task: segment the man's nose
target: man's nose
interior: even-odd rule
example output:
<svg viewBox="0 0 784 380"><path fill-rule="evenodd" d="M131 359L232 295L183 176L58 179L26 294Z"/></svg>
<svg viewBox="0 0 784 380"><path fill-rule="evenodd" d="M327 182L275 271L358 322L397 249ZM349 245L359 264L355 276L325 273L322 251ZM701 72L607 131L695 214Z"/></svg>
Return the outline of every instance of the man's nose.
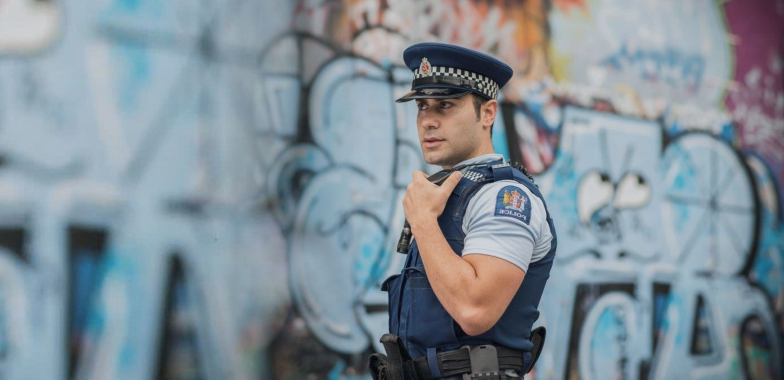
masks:
<svg viewBox="0 0 784 380"><path fill-rule="evenodd" d="M420 121L421 125L424 129L433 129L438 128L439 124L439 122L437 118L430 114L426 114L421 117Z"/></svg>

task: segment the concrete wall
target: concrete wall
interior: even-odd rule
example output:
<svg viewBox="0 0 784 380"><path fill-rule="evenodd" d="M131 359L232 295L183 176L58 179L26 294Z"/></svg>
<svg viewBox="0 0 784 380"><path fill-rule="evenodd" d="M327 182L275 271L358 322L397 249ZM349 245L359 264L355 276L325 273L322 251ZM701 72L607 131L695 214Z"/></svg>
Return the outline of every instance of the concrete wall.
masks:
<svg viewBox="0 0 784 380"><path fill-rule="evenodd" d="M506 88L494 133L495 150L529 167L546 197L559 234L559 250L537 322L549 328L546 347L531 379L781 379L784 323L784 3L780 0L673 1L565 0L492 1L370 0L286 1L0 0L0 379L366 379L365 360L387 328L386 299L378 284L403 265L394 248L403 219L401 201L412 170L435 170L423 162L416 137L414 105L392 102L410 86L411 73L401 65L401 51L412 42L435 41L455 43L492 53L513 66L516 75Z"/></svg>

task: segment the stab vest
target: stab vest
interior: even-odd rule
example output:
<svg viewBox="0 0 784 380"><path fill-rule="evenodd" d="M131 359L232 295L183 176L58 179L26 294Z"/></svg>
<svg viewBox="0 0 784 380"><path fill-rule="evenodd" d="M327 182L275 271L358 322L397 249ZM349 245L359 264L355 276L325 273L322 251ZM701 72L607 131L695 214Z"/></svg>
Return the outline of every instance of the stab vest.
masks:
<svg viewBox="0 0 784 380"><path fill-rule="evenodd" d="M427 277L415 238L409 248L405 264L400 274L392 276L382 284L382 289L389 293L389 332L401 337L412 358L428 357L428 361L439 352L455 350L464 345L494 344L524 351L525 363L530 363L530 350L533 344L530 339L532 326L540 314L537 309L554 260L556 248L556 235L552 220L547 211L547 221L553 238L550 251L539 261L530 263L522 283L507 309L496 324L486 332L477 336L468 336L442 306L432 289ZM455 254L462 255L465 235L462 229L463 218L470 200L483 185L500 180L513 180L524 186L544 203L544 199L538 189L524 174L501 161L493 161L484 166L475 167L466 172L450 196L438 221L441 230Z"/></svg>

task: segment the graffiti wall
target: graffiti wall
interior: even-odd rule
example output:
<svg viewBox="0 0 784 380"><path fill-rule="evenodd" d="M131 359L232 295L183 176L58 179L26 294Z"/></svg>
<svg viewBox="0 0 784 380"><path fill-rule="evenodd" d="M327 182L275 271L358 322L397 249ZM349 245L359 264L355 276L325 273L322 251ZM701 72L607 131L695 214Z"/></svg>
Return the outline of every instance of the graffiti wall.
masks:
<svg viewBox="0 0 784 380"><path fill-rule="evenodd" d="M411 74L400 59L406 46L423 40L454 43L491 53L513 66L516 74L503 93L493 138L496 151L527 166L547 200L559 234L559 250L536 322L549 330L544 351L529 379L782 379L784 373L784 0L619 1L615 0L356 0L298 1L0 0L0 379L369 379L364 363L387 327L387 299L378 285L404 263L394 249L403 221L401 201L413 170L437 171L423 161L417 139L414 105L393 102L410 87Z"/></svg>

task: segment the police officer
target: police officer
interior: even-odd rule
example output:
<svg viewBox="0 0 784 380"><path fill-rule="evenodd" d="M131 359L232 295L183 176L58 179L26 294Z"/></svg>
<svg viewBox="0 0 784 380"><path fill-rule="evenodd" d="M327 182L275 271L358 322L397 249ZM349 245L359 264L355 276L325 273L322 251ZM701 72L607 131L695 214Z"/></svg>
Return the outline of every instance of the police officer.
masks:
<svg viewBox="0 0 784 380"><path fill-rule="evenodd" d="M381 287L389 293L390 333L381 338L388 356L377 354L371 357L371 373L387 379L461 379L468 378L501 379L522 377L532 366L537 349L544 337L541 328L532 336L532 326L539 314L537 308L554 259L556 247L556 234L542 195L526 174L504 162L501 154L495 154L491 140L492 127L499 110L497 99L500 90L513 74L509 66L491 56L458 46L436 43L420 43L406 49L403 56L406 64L414 73L412 89L397 102L416 101L418 134L425 162L443 167L438 176L445 179L439 187L423 172L415 171L402 204L413 239L406 250L407 258L401 274L390 277Z"/></svg>

